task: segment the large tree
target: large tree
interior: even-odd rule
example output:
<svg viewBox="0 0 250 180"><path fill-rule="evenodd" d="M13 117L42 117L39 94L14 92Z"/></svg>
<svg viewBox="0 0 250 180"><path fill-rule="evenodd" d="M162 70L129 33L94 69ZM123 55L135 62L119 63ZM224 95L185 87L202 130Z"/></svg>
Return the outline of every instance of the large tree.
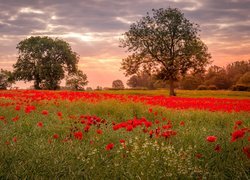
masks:
<svg viewBox="0 0 250 180"><path fill-rule="evenodd" d="M31 81L34 80L34 85L35 89L41 89L41 84L43 84L45 89L57 89L61 80L65 77L65 72L72 73L77 72L78 55L73 51L68 43L60 39L54 39L47 37L42 37L38 36L28 38L20 42L17 46L19 56L16 64L14 64L14 73L17 80Z"/></svg>
<svg viewBox="0 0 250 180"><path fill-rule="evenodd" d="M192 23L183 16L185 15L177 9L168 8L168 9L151 10L154 12L151 17L149 13L144 17L131 25L129 31L124 33L124 37L121 41L121 47L126 48L128 51L133 53L123 60L121 69L125 70L125 75L132 75L134 74L143 68L149 69L158 75L157 77L170 83L170 96L175 95L174 88L174 83L181 75L185 75L188 71L192 70L196 72L204 71L204 67L210 62L210 55L207 51L207 47L201 40L198 34L198 25Z"/></svg>

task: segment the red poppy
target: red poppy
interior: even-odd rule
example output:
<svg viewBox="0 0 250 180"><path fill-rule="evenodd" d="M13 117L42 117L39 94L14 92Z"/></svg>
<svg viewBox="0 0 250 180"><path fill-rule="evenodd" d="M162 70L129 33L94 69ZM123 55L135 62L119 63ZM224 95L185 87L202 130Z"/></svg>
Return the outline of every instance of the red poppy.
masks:
<svg viewBox="0 0 250 180"><path fill-rule="evenodd" d="M110 150L114 148L114 144L113 143L109 143L106 147L106 150Z"/></svg>
<svg viewBox="0 0 250 180"><path fill-rule="evenodd" d="M48 111L47 110L43 110L41 113L44 115L48 115Z"/></svg>
<svg viewBox="0 0 250 180"><path fill-rule="evenodd" d="M243 122L240 120L239 120L235 122L235 125L242 125Z"/></svg>
<svg viewBox="0 0 250 180"><path fill-rule="evenodd" d="M194 156L199 159L202 158L203 155L199 153L198 153Z"/></svg>
<svg viewBox="0 0 250 180"><path fill-rule="evenodd" d="M17 137L13 137L12 141L13 139L13 142L17 142Z"/></svg>
<svg viewBox="0 0 250 180"><path fill-rule="evenodd" d="M97 134L102 134L103 133L101 129L97 129L99 130L96 130Z"/></svg>
<svg viewBox="0 0 250 180"><path fill-rule="evenodd" d="M57 115L60 117L62 117L62 112L57 112Z"/></svg>
<svg viewBox="0 0 250 180"><path fill-rule="evenodd" d="M237 130L232 133L231 143L232 142L234 142L238 139L244 137L245 133L245 129L239 129L241 130Z"/></svg>
<svg viewBox="0 0 250 180"><path fill-rule="evenodd" d="M78 131L74 133L74 135L75 139L82 140L83 137L83 133L80 131Z"/></svg>
<svg viewBox="0 0 250 180"><path fill-rule="evenodd" d="M209 136L205 139L209 142L215 142L217 139L217 137L215 136Z"/></svg>
<svg viewBox="0 0 250 180"><path fill-rule="evenodd" d="M127 131L132 131L133 130L133 126L132 125L128 125L126 128Z"/></svg>
<svg viewBox="0 0 250 180"><path fill-rule="evenodd" d="M184 120L183 122L182 120L180 123L180 126L184 126L185 124Z"/></svg>
<svg viewBox="0 0 250 180"><path fill-rule="evenodd" d="M54 134L53 137L54 139L58 139L59 137L59 135L58 134Z"/></svg>
<svg viewBox="0 0 250 180"><path fill-rule="evenodd" d="M126 142L125 141L124 139L120 139L120 143L122 144Z"/></svg>
<svg viewBox="0 0 250 180"><path fill-rule="evenodd" d="M17 116L11 119L13 120L11 121L15 122L19 120L19 116Z"/></svg>
<svg viewBox="0 0 250 180"><path fill-rule="evenodd" d="M21 108L18 104L15 108L16 111L19 111Z"/></svg>
<svg viewBox="0 0 250 180"><path fill-rule="evenodd" d="M245 146L247 147L243 147L243 149L242 149L244 153L245 154L247 154L245 155L249 158L247 159L250 159L250 146Z"/></svg>
<svg viewBox="0 0 250 180"><path fill-rule="evenodd" d="M38 122L37 125L39 127L43 127L43 123L42 122Z"/></svg>
<svg viewBox="0 0 250 180"><path fill-rule="evenodd" d="M153 111L151 107L149 110L149 113L152 113Z"/></svg>
<svg viewBox="0 0 250 180"><path fill-rule="evenodd" d="M220 152L221 151L221 147L218 143L218 145L216 145L214 149L216 152Z"/></svg>

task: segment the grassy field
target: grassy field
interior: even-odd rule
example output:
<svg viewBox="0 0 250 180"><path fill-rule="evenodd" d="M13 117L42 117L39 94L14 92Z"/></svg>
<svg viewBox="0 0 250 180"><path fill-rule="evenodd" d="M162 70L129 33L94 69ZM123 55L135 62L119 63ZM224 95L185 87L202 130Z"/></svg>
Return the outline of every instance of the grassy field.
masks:
<svg viewBox="0 0 250 180"><path fill-rule="evenodd" d="M177 96L180 97L193 97L197 98L202 97L206 97L225 98L233 98L250 99L250 92L242 91L243 92L239 91L219 90L215 90L217 91L209 90L176 90ZM96 91L94 92L103 93L118 94L137 95L159 95L168 96L169 94L169 90L167 89L162 89L158 90L110 90Z"/></svg>
<svg viewBox="0 0 250 180"><path fill-rule="evenodd" d="M0 179L135 179L250 179L250 148L249 144L250 138L250 117L249 112L237 112L228 113L219 111L215 112L200 110L182 110L170 109L159 106L153 106L139 102L121 101L117 99L92 100L96 93L80 98L71 98L77 95L71 92L71 96L58 97L56 93L44 91L38 92L34 91L25 92L0 92ZM161 91L144 91L152 95ZM132 93L128 91L114 91L118 93ZM193 94L187 91L183 94ZM133 93L142 93L133 91Z"/></svg>

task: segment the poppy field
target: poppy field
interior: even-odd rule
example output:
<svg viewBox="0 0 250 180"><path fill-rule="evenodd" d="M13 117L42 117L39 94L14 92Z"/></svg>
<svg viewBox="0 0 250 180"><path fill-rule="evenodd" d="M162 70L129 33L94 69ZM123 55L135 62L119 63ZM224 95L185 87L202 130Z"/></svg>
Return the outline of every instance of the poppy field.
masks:
<svg viewBox="0 0 250 180"><path fill-rule="evenodd" d="M0 179L42 179L46 178L61 179L173 179L250 179L250 99L208 98L167 97L159 95L153 96L147 95L115 94L91 92L49 91L21 90L14 90L10 91L0 91Z"/></svg>

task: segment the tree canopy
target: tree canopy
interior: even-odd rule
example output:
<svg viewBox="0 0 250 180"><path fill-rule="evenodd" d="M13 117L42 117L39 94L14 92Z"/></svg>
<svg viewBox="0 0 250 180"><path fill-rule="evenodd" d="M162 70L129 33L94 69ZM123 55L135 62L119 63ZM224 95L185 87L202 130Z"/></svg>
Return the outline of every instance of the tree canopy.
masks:
<svg viewBox="0 0 250 180"><path fill-rule="evenodd" d="M185 74L189 71L199 72L204 71L205 66L210 63L211 56L207 51L207 47L201 40L198 34L198 25L192 23L183 16L185 15L177 9L173 8L163 9L162 8L157 10L153 9L153 13L151 17L149 13L144 17L131 25L129 31L125 32L124 37L121 41L120 47L127 48L128 52L134 52L123 60L121 69L125 70L125 75L129 76L135 74L142 69L146 69L156 74L158 78L166 81L168 80L170 84L170 95L175 95L174 88L174 83L180 76Z"/></svg>
<svg viewBox="0 0 250 180"><path fill-rule="evenodd" d="M73 52L69 44L62 40L57 38L53 39L49 37L43 37L37 36L28 38L18 43L17 47L18 51L18 58L17 63L13 65L14 69L14 73L16 80L30 81L34 80L34 85L35 89L41 89L42 85L45 89L49 89L53 90L59 88L60 79L61 81L65 76L65 72L72 73L77 72L77 65L79 57L78 57L77 53Z"/></svg>
<svg viewBox="0 0 250 180"><path fill-rule="evenodd" d="M7 70L0 69L0 89L6 89L11 86L14 82L14 78L12 72Z"/></svg>
<svg viewBox="0 0 250 180"><path fill-rule="evenodd" d="M70 89L75 90L84 90L84 85L85 87L88 83L86 74L85 74L80 70L77 71L77 72L66 77L66 86L70 87Z"/></svg>
<svg viewBox="0 0 250 180"><path fill-rule="evenodd" d="M114 80L112 84L112 88L117 89L124 89L124 85L122 81L120 80Z"/></svg>

